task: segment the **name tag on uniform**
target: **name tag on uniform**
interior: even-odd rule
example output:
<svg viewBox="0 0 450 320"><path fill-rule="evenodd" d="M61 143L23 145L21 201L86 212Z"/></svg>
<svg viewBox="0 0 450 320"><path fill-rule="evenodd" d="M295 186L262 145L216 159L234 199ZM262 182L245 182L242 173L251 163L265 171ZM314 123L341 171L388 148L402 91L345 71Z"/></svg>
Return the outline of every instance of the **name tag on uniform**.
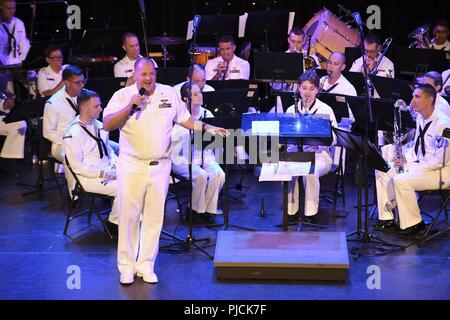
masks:
<svg viewBox="0 0 450 320"><path fill-rule="evenodd" d="M51 78L47 78L48 81L55 81L55 79Z"/></svg>
<svg viewBox="0 0 450 320"><path fill-rule="evenodd" d="M159 108L170 108L172 107L171 103L166 102L162 102L164 103L159 104Z"/></svg>
<svg viewBox="0 0 450 320"><path fill-rule="evenodd" d="M133 70L131 69L127 70L125 70L126 73L133 72Z"/></svg>
<svg viewBox="0 0 450 320"><path fill-rule="evenodd" d="M231 73L240 73L240 70L238 69L234 69L229 72Z"/></svg>

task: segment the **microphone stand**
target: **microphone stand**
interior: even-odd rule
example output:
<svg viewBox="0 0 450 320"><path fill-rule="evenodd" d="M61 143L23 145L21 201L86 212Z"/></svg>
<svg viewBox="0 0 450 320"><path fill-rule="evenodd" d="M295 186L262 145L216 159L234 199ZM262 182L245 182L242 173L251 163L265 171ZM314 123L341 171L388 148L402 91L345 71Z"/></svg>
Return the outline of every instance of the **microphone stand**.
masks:
<svg viewBox="0 0 450 320"><path fill-rule="evenodd" d="M179 241L184 243L186 246L184 251L190 251L193 245L194 246L206 255L209 259L213 260L213 257L201 247L196 243L204 241L209 242L210 238L195 239L193 233L192 210L193 197L192 170L192 152L193 130L189 130L188 166L189 178L188 176L190 195L190 203L188 209L188 219L189 231L186 240L184 240L176 236L166 232L164 234ZM197 27L194 25L192 42L189 51L191 62L190 60L191 71L194 64L194 57L195 59L194 51L196 44L196 31ZM188 95L187 107L190 114L192 115L192 97L190 91ZM192 77L190 77L189 84L192 89ZM202 150L203 153L203 147Z"/></svg>
<svg viewBox="0 0 450 320"><path fill-rule="evenodd" d="M147 22L145 8L141 8L140 13L142 27L144 40L145 50L145 57L148 58L149 53L148 49L147 32ZM143 5L145 5L144 3ZM143 1L142 2L143 4Z"/></svg>
<svg viewBox="0 0 450 320"><path fill-rule="evenodd" d="M368 207L369 203L368 176L368 150L369 132L368 134L369 123L373 123L373 117L370 91L371 83L366 66L366 60L364 46L364 42L365 36L362 24L358 22L356 18L352 15L359 27L360 34L361 36L360 47L363 63L363 72L365 84L366 102L366 115L364 121L364 134L361 173L364 177L364 230L361 229L362 221L361 194L361 190L358 190L358 216L357 229L346 236L349 242L360 242L361 246L358 248L353 248L349 250L353 255L354 260L356 260L361 256L377 256L386 255L403 249L406 247L396 244L390 243L375 236L369 233L369 216ZM375 251L381 251L381 253L374 253L370 251L370 244L374 245L372 249ZM383 246L393 247L393 249L387 250ZM352 235L356 235L355 239L349 239ZM378 248L376 245L382 245Z"/></svg>

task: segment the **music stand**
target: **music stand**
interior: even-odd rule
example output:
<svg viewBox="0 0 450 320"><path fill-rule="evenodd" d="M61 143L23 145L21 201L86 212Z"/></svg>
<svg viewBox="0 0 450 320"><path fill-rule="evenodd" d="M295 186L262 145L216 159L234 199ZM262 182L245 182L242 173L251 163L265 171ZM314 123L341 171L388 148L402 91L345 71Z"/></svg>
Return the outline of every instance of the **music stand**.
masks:
<svg viewBox="0 0 450 320"><path fill-rule="evenodd" d="M300 114L288 113L262 113L258 114L244 114L242 118L242 128L245 135L252 136L257 136L262 135L254 130L257 123L266 122L272 123L277 122L279 127L278 134L279 143L284 144L311 145L331 145L332 141L332 136L330 120L326 119L319 115L312 115L304 116ZM288 182L283 181L283 230L288 231L288 210L287 206L288 194ZM289 159L286 147L279 158L283 160Z"/></svg>
<svg viewBox="0 0 450 320"><path fill-rule="evenodd" d="M448 68L448 62L445 51L428 49L410 48L402 47L398 47L396 51L396 69L399 74L411 75L415 75L418 67L422 68L424 72L431 71L435 71L442 72Z"/></svg>
<svg viewBox="0 0 450 320"><path fill-rule="evenodd" d="M343 74L345 78L347 78L350 83L354 86L357 92L357 95L360 96L366 95L365 88L364 74L360 72L353 72L345 71L341 74Z"/></svg>
<svg viewBox="0 0 450 320"><path fill-rule="evenodd" d="M341 144L344 147L350 152L354 152L357 156L357 168L356 166L358 181L358 194L357 198L358 200L357 208L358 212L357 229L346 236L349 238L355 234L357 239L348 239L350 241L362 242L362 245L356 250L350 249L353 255L355 260L362 254L363 250L369 247L370 243L383 245L389 247L394 247L390 250L383 250L383 252L378 254L373 254L376 256L386 255L404 249L404 246L390 243L370 234L368 230L369 226L369 216L367 213L364 218L364 231L362 228L362 179L363 173L361 171L364 155L364 150L368 150L367 159L367 164L372 168L386 173L390 168L379 152L376 146L367 140L368 144L366 147L365 144L366 138L360 135L336 128L332 129Z"/></svg>
<svg viewBox="0 0 450 320"><path fill-rule="evenodd" d="M213 228L222 227L222 230L225 230L229 227L231 227L251 231L255 231L255 229L250 228L229 223L228 193L228 172L229 174L228 166L232 164L227 162L227 150L230 143L235 147L235 142L234 137L237 135L232 135L229 137L224 139L224 148L216 150L219 153L215 156L224 160L223 163L225 169L224 198L223 202L224 222L220 224L216 224L208 225L207 228ZM202 121L211 125L231 130L236 130L241 128L242 116L233 116L228 116L209 118L203 118ZM204 148L205 141L203 141L201 148ZM215 137L215 139L222 139L219 137Z"/></svg>
<svg viewBox="0 0 450 320"><path fill-rule="evenodd" d="M265 82L269 82L296 83L299 77L303 72L303 54L301 53L268 52L255 52L254 57L254 78L259 81Z"/></svg>
<svg viewBox="0 0 450 320"><path fill-rule="evenodd" d="M271 39L280 39L285 38L289 31L289 11L261 11L257 12L249 12L246 22L245 29L245 37L250 40L261 39L261 35L263 35L264 43L265 47L265 51L270 51L268 41L269 37L269 33L271 33Z"/></svg>
<svg viewBox="0 0 450 320"><path fill-rule="evenodd" d="M252 100L252 95L249 96L249 89L235 89L233 90L226 90L206 92L203 93L204 107L209 110L215 115L220 116L235 115L242 114L247 112Z"/></svg>
<svg viewBox="0 0 450 320"><path fill-rule="evenodd" d="M348 106L347 99L348 96L344 95L329 93L322 92L318 95L318 99L328 105L332 108L336 118L337 123L341 122L342 118L349 118Z"/></svg>
<svg viewBox="0 0 450 320"><path fill-rule="evenodd" d="M346 47L345 49L346 67L344 71L347 72L351 69L353 62L357 60L360 56L361 58L361 52L359 46L355 47Z"/></svg>
<svg viewBox="0 0 450 320"><path fill-rule="evenodd" d="M212 87L217 91L218 90L239 89L244 89L246 88L256 90L257 88L258 82L253 80L233 79L231 80L224 81L220 80L209 80L205 82Z"/></svg>
<svg viewBox="0 0 450 320"><path fill-rule="evenodd" d="M173 86L181 82L187 81L186 80L186 76L188 73L188 68L180 67L170 67L168 68L158 68L156 69L157 75L157 82L160 83L168 85Z"/></svg>
<svg viewBox="0 0 450 320"><path fill-rule="evenodd" d="M390 99L395 99L395 100L400 98L406 102L411 100L412 94L414 87L410 82L401 79L382 77L373 75L369 75L370 78L376 90L381 98Z"/></svg>
<svg viewBox="0 0 450 320"><path fill-rule="evenodd" d="M124 88L127 80L127 78L119 78L109 77L107 78L89 78L86 84L86 88L97 92L100 96L103 106L105 106L111 98L115 92L122 88Z"/></svg>
<svg viewBox="0 0 450 320"><path fill-rule="evenodd" d="M66 54L68 50L68 46L69 44L68 40L51 40L47 41L34 41L31 46L26 58L22 63L24 69L37 69L43 67L47 65L44 55L44 49L50 45L54 45L62 50L62 53Z"/></svg>
<svg viewBox="0 0 450 320"><path fill-rule="evenodd" d="M239 15L201 15L201 22L197 29L198 34L199 42L212 43L217 44L217 40L220 35L230 35L237 39L239 32Z"/></svg>

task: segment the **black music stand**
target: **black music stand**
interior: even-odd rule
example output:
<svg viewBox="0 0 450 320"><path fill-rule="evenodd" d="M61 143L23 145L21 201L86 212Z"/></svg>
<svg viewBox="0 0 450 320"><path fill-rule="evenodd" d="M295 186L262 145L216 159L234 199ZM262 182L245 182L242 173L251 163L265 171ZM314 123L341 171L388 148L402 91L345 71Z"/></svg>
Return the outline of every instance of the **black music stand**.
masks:
<svg viewBox="0 0 450 320"><path fill-rule="evenodd" d="M115 92L122 88L124 88L127 80L127 78L122 78L108 77L106 78L89 78L86 84L86 88L97 92L100 96L103 106L105 106L111 98Z"/></svg>
<svg viewBox="0 0 450 320"><path fill-rule="evenodd" d="M367 147L367 164L372 168L386 173L390 168L379 152L375 145L368 140L367 139L368 145L364 146L366 140L363 136L343 130L335 128L333 130L342 146L346 148L350 152L354 152L357 156L358 195L358 203L357 208L358 212L357 229L347 235L348 241L362 242L362 244L359 248L351 249L349 251L353 254L355 261L360 256L365 255L364 249L369 249L371 243L377 245L382 245L388 247L393 247L393 249L387 250L383 248L377 248L383 252L372 254L369 251L369 255L381 256L405 249L405 247L401 245L390 243L375 236L369 233L369 216L366 209L366 214L364 218L364 231L362 228L362 193L363 183L362 179L363 173L361 170L364 157L364 152ZM356 239L348 239L355 235Z"/></svg>
<svg viewBox="0 0 450 320"><path fill-rule="evenodd" d="M390 99L401 99L408 103L411 100L414 87L410 82L400 79L395 78L379 77L381 76L369 75L370 78L376 90L381 98Z"/></svg>
<svg viewBox="0 0 450 320"><path fill-rule="evenodd" d="M180 67L169 67L167 68L158 68L156 69L157 73L157 82L160 83L168 85L173 86L179 83L187 81L186 80L186 76L188 73L188 68Z"/></svg>
<svg viewBox="0 0 450 320"><path fill-rule="evenodd" d="M256 90L258 83L257 81L251 80L236 79L232 79L232 80L223 81L219 80L209 80L205 82L212 87L217 91L218 90L240 89L247 89L245 88Z"/></svg>
<svg viewBox="0 0 450 320"><path fill-rule="evenodd" d="M263 40L265 51L269 52L269 32L271 35L270 39L286 39L289 31L288 29L289 17L289 11L260 11L256 12L249 12L248 15L245 28L245 37L253 42L256 40Z"/></svg>
<svg viewBox="0 0 450 320"><path fill-rule="evenodd" d="M25 59L22 64L24 69L37 69L43 67L47 65L44 55L44 49L50 45L54 45L62 50L62 54L66 55L68 52L69 43L68 40L50 40L48 41L33 41L29 51Z"/></svg>
<svg viewBox="0 0 450 320"><path fill-rule="evenodd" d="M273 113L268 113L264 114L244 114L242 120L242 128L245 135L252 136L261 135L253 132L253 126L255 122L264 122L268 121L272 122L276 121L279 125L278 139L281 144L312 145L331 145L332 141L332 136L330 120L325 119L318 115L312 115L304 116L299 114ZM288 183L283 181L283 230L288 231L288 210L287 206L288 194ZM286 147L280 157L282 160L289 159ZM297 155L302 159L309 157L306 153L302 153L305 155ZM295 223L299 229L300 225L305 223ZM314 170L314 165L311 169ZM294 156L294 162L296 156Z"/></svg>
<svg viewBox="0 0 450 320"><path fill-rule="evenodd" d="M248 111L249 105L251 105L252 100L252 96L249 96L249 89L234 89L232 90L226 90L206 92L203 93L204 103L204 107L212 112L216 116L220 116L237 115L245 113Z"/></svg>
<svg viewBox="0 0 450 320"><path fill-rule="evenodd" d="M415 75L419 71L425 73L428 71L435 71L442 72L447 69L449 63L446 57L446 52L441 50L424 49L414 48L398 47L396 51L396 69L399 74L403 74L411 76Z"/></svg>
<svg viewBox="0 0 450 320"><path fill-rule="evenodd" d="M266 82L296 83L299 77L303 72L303 54L301 53L268 52L255 52L254 57L254 78L259 81Z"/></svg>
<svg viewBox="0 0 450 320"><path fill-rule="evenodd" d="M341 122L342 118L349 118L347 96L338 94L328 93L322 92L318 95L318 99L323 102L330 106L333 110L336 118L337 123Z"/></svg>
<svg viewBox="0 0 450 320"><path fill-rule="evenodd" d="M213 228L222 227L222 230L225 230L229 227L231 227L251 231L255 231L255 229L250 228L229 223L228 193L228 166L232 164L227 162L227 150L230 143L235 146L234 136L232 135L224 140L224 148L216 150L216 157L219 157L219 159L224 159L223 164L225 169L224 198L223 202L224 222L220 224L216 224L208 225L207 228ZM233 116L229 116L209 118L203 118L202 121L211 125L228 129L236 130L241 128L242 116ZM203 141L201 148L204 148L205 141ZM222 139L219 137L215 137L215 139Z"/></svg>
<svg viewBox="0 0 450 320"><path fill-rule="evenodd" d="M360 72L353 72L345 71L342 73L355 88L357 92L358 96L362 96L366 95L365 88L364 74Z"/></svg>
<svg viewBox="0 0 450 320"><path fill-rule="evenodd" d="M201 15L201 22L197 29L199 42L210 43L217 44L217 40L220 35L230 35L237 39L239 31L239 15Z"/></svg>

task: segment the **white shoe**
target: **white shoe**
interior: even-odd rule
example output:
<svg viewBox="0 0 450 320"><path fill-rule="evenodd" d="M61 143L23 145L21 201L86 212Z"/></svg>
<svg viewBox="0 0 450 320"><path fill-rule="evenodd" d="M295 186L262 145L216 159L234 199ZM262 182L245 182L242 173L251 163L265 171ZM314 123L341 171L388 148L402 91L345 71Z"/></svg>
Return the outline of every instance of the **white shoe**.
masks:
<svg viewBox="0 0 450 320"><path fill-rule="evenodd" d="M149 283L154 284L158 283L158 279L157 275L153 272L146 272L142 273L138 272L137 275L137 276L142 278L145 282Z"/></svg>
<svg viewBox="0 0 450 320"><path fill-rule="evenodd" d="M128 284L132 284L134 281L134 274L132 273L121 273L120 276L120 283L125 285Z"/></svg>

